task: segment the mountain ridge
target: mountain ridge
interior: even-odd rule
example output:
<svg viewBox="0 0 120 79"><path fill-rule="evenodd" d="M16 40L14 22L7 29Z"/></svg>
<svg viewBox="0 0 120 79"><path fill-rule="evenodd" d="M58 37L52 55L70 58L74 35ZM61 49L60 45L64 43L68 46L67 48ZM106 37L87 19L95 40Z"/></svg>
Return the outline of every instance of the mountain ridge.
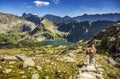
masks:
<svg viewBox="0 0 120 79"><path fill-rule="evenodd" d="M79 16L72 17L68 16L69 18L69 19L64 21L65 18L66 20L65 16L63 17L55 15L49 14L44 15L43 17L44 17L51 21L55 23L60 23L67 22L65 23L76 22L89 21L91 21L92 22L100 20L107 20L112 21L116 21L120 20L120 13L109 13L105 14L88 14L90 15L86 14Z"/></svg>

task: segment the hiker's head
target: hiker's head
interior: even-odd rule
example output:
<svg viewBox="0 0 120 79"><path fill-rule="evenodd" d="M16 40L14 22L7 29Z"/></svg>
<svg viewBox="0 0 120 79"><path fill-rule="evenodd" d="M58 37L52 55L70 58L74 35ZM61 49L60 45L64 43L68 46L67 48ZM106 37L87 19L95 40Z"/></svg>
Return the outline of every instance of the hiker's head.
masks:
<svg viewBox="0 0 120 79"><path fill-rule="evenodd" d="M94 43L93 45L92 43L92 47L95 47Z"/></svg>

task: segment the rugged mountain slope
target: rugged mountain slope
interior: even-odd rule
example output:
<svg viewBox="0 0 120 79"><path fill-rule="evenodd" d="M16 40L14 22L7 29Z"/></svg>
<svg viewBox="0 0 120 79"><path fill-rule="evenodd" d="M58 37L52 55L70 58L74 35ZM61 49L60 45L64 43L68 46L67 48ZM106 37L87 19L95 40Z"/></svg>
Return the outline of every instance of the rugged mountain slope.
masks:
<svg viewBox="0 0 120 79"><path fill-rule="evenodd" d="M72 17L68 17L68 16L63 17L52 15L49 14L44 16L46 18L51 21L55 23L61 23L66 22L64 23L77 22L88 21L95 22L93 21L104 20L112 21L116 21L120 20L120 13L110 13L108 14L99 14L91 15L85 14L81 16Z"/></svg>
<svg viewBox="0 0 120 79"><path fill-rule="evenodd" d="M36 24L31 21L31 22L24 19L20 17L14 15L8 14L0 13L0 43L12 43L24 41L30 41L28 42L35 41L39 41L51 39L60 39L62 35L61 32L59 32L54 24L48 20L44 19L41 19L43 20L39 23L41 24L37 24L36 22Z"/></svg>
<svg viewBox="0 0 120 79"><path fill-rule="evenodd" d="M35 23L36 24L40 24L42 19L45 19L36 15L34 15L30 13L29 14L23 13L22 17L27 20Z"/></svg>
<svg viewBox="0 0 120 79"><path fill-rule="evenodd" d="M67 32L69 33L67 37L67 40L72 42L76 42L80 40L88 40L93 37L93 35L108 27L114 23L113 21L100 21L92 22L87 21L78 23L71 22L73 23L66 23L68 24L64 23L60 23L56 25L60 28L58 28L60 31Z"/></svg>
<svg viewBox="0 0 120 79"><path fill-rule="evenodd" d="M120 51L120 23L115 23L117 24L114 24L110 27L95 35L93 39L91 41L96 43L97 46L103 50L103 49L109 51L109 54L111 51L112 54L119 53Z"/></svg>

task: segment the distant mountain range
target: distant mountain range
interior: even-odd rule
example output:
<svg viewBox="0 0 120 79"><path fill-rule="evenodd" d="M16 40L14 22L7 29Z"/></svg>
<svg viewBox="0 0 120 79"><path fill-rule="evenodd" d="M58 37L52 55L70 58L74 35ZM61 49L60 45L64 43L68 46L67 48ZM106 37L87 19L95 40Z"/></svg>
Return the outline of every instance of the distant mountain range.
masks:
<svg viewBox="0 0 120 79"><path fill-rule="evenodd" d="M91 15L85 14L81 16L72 17L68 16L62 17L49 14L42 16L44 17L51 21L55 23L63 23L63 22L67 23L76 22L88 21L95 22L93 21L104 20L112 21L116 21L120 20L120 13L110 13L108 14L99 14Z"/></svg>
<svg viewBox="0 0 120 79"><path fill-rule="evenodd" d="M83 41L89 40L97 33L107 28L111 25L118 22L120 17L118 17L117 16L119 16L119 14L112 14L113 15L118 15L116 16L113 17L116 17L117 18L113 19L115 21L103 20L100 21L100 19L97 21L92 22L93 20L92 21L89 19L91 21L87 21L79 22L74 20L75 17L73 18L66 16L62 19L61 19L60 23L56 20L54 20L58 23L52 23L54 22L50 21L44 17L40 17L36 15L34 15L30 13L29 14L23 13L24 14L20 17L15 15L10 14L0 13L0 43L11 43L28 42L38 42L48 40L66 40L72 42L78 42L80 40L85 40ZM60 19L62 17L60 17L56 19ZM106 14L106 15L110 15L110 14ZM102 16L104 15L99 15ZM87 14L86 16L88 16Z"/></svg>
<svg viewBox="0 0 120 79"><path fill-rule="evenodd" d="M48 14L44 16L43 17L55 23L61 23L65 22L67 23L74 22L78 22L76 21L71 17L67 16L62 17L54 15Z"/></svg>

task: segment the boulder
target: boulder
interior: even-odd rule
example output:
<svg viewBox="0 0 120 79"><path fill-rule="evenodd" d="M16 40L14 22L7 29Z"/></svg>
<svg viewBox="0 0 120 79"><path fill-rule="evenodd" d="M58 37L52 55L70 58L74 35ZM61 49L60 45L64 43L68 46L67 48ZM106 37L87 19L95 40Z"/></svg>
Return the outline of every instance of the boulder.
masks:
<svg viewBox="0 0 120 79"><path fill-rule="evenodd" d="M33 74L31 78L32 79L39 79L39 74Z"/></svg>
<svg viewBox="0 0 120 79"><path fill-rule="evenodd" d="M2 72L5 73L7 73L5 74L12 72L12 69L6 69Z"/></svg>
<svg viewBox="0 0 120 79"><path fill-rule="evenodd" d="M75 62L75 59L68 56L64 56L63 59L63 61L68 62Z"/></svg>
<svg viewBox="0 0 120 79"><path fill-rule="evenodd" d="M27 79L27 77L28 76L24 75L23 74L22 79Z"/></svg>
<svg viewBox="0 0 120 79"><path fill-rule="evenodd" d="M15 58L17 58L21 61L23 61L22 67L24 68L28 66L34 66L35 63L32 59L32 58L25 57L27 56L24 54L19 54L15 56L17 57Z"/></svg>
<svg viewBox="0 0 120 79"><path fill-rule="evenodd" d="M117 63L120 63L120 58L117 57L115 60Z"/></svg>
<svg viewBox="0 0 120 79"><path fill-rule="evenodd" d="M36 66L36 69L39 71L43 70L42 69L42 67L40 66Z"/></svg>
<svg viewBox="0 0 120 79"><path fill-rule="evenodd" d="M77 57L72 53L68 53L68 56L73 58Z"/></svg>
<svg viewBox="0 0 120 79"><path fill-rule="evenodd" d="M27 67L28 66L34 66L35 63L34 62L31 58L27 58L23 63L23 68Z"/></svg>
<svg viewBox="0 0 120 79"><path fill-rule="evenodd" d="M94 76L86 72L80 74L80 79L96 79L96 76Z"/></svg>
<svg viewBox="0 0 120 79"><path fill-rule="evenodd" d="M14 56L4 55L0 55L0 60L16 60L18 59Z"/></svg>
<svg viewBox="0 0 120 79"><path fill-rule="evenodd" d="M90 65L86 67L86 70L89 72L97 72L97 71L94 65Z"/></svg>
<svg viewBox="0 0 120 79"><path fill-rule="evenodd" d="M14 56L21 61L25 61L27 58L25 54L18 54Z"/></svg>
<svg viewBox="0 0 120 79"><path fill-rule="evenodd" d="M118 53L113 56L118 57L119 56L120 58L120 53Z"/></svg>
<svg viewBox="0 0 120 79"><path fill-rule="evenodd" d="M100 72L103 72L105 70L102 68L98 68L96 69Z"/></svg>

